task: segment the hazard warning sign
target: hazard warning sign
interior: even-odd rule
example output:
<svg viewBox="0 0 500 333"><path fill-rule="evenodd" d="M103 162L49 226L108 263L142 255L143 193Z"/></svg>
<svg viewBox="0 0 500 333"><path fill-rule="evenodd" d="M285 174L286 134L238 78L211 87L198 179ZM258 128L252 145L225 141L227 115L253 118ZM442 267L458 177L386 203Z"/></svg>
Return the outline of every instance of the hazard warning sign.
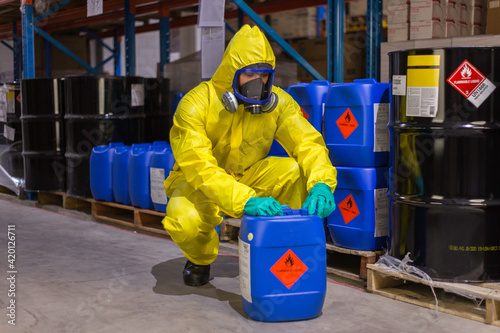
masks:
<svg viewBox="0 0 500 333"><path fill-rule="evenodd" d="M490 81L478 70L469 62L465 60L446 81L451 85L474 105L474 106L479 107L484 101L496 88L494 84Z"/></svg>
<svg viewBox="0 0 500 333"><path fill-rule="evenodd" d="M293 286L300 277L306 272L308 268L296 255L290 248L270 269L273 274L289 289Z"/></svg>
<svg viewBox="0 0 500 333"><path fill-rule="evenodd" d="M350 193L349 196L345 198L342 202L338 204L338 207L341 213L344 220L345 224L347 224L360 214L359 210L353 197Z"/></svg>
<svg viewBox="0 0 500 333"><path fill-rule="evenodd" d="M336 123L340 130L345 140L346 139L353 133L353 132L358 126L358 124L354 116L349 108L347 108L347 109L342 115L336 122Z"/></svg>

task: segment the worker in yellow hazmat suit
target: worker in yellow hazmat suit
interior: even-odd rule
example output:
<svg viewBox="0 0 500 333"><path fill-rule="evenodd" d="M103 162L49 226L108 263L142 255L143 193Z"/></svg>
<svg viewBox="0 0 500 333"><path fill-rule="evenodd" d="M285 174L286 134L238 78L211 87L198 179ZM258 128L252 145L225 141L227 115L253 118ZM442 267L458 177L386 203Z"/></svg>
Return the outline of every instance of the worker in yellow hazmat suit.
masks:
<svg viewBox="0 0 500 333"><path fill-rule="evenodd" d="M309 213L325 218L335 210L333 195L336 185L336 171L330 162L323 138L304 117L299 106L290 95L281 89L272 85L274 75L275 57L269 42L259 28L245 25L232 38L223 56L222 61L211 80L200 84L183 97L176 110L170 136L170 140L176 164L163 184L169 199L163 225L170 236L183 251L188 260L183 272L184 284L192 286L203 285L209 281L210 264L217 258L219 242L215 227L223 221L222 216L240 217L244 214L256 216L268 216L283 215L282 204L294 209L307 208ZM275 138L285 148L290 157L266 157Z"/></svg>

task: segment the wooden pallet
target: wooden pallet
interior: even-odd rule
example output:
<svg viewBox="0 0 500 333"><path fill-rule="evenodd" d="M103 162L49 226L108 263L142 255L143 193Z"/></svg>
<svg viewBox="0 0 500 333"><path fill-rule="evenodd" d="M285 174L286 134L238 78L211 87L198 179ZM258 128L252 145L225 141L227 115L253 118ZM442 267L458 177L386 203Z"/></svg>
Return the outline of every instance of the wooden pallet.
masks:
<svg viewBox="0 0 500 333"><path fill-rule="evenodd" d="M333 251L332 257L328 261L327 272L353 280L363 282L367 280L367 264L373 264L377 261L379 256L383 254L383 251L363 251L348 249L336 246L332 244L326 244L327 251Z"/></svg>
<svg viewBox="0 0 500 333"><path fill-rule="evenodd" d="M83 210L91 208L91 203L93 199L80 197L72 197L68 195L64 192L38 192L38 203L42 205L56 205L60 206L65 209L73 209L77 210L81 209Z"/></svg>
<svg viewBox="0 0 500 333"><path fill-rule="evenodd" d="M438 311L497 326L500 326L500 283L472 283L468 284L462 283L443 282L435 281L429 282L413 275L395 272L391 272L385 265L375 264L367 265L368 273L367 288L369 292L431 309L435 309L436 305L436 301L430 285L433 287L438 299Z"/></svg>
<svg viewBox="0 0 500 333"><path fill-rule="evenodd" d="M163 229L162 221L166 214L158 211L144 209L126 205L111 202L97 201L92 201L92 216L96 219L114 223L129 227L147 231L163 235L168 235L164 228Z"/></svg>
<svg viewBox="0 0 500 333"><path fill-rule="evenodd" d="M18 197L20 199L26 199L26 197L25 193L21 193L20 195L17 195L15 192L8 188L2 185L0 185L0 193L9 195Z"/></svg>

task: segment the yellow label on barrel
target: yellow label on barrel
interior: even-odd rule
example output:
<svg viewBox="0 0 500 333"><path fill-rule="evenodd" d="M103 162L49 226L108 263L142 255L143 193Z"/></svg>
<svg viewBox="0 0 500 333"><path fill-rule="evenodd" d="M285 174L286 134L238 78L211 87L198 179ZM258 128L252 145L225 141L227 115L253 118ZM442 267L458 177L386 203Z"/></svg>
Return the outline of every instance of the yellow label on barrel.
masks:
<svg viewBox="0 0 500 333"><path fill-rule="evenodd" d="M440 70L440 55L410 55L407 62L408 66L407 71L406 96L406 115L416 117L434 117L437 115L439 90Z"/></svg>

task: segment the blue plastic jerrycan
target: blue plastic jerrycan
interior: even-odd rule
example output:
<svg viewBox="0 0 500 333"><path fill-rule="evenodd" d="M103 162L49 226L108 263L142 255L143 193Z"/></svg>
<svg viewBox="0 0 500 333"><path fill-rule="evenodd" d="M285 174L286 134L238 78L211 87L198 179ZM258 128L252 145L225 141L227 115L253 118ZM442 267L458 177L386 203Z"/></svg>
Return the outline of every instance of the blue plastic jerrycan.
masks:
<svg viewBox="0 0 500 333"><path fill-rule="evenodd" d="M298 83L297 85L293 85L288 88L288 92L302 108L308 116L308 120L315 128L318 132L322 133L323 113L324 104L326 100L326 97L332 84L327 80L314 80L310 83Z"/></svg>
<svg viewBox="0 0 500 333"><path fill-rule="evenodd" d="M324 116L324 139L330 154L330 159L335 166L347 166L370 167L384 166L388 165L389 155L389 132L387 126L389 118L389 109L390 85L386 83L379 83L373 79L357 79L352 83L332 84L326 98Z"/></svg>
<svg viewBox="0 0 500 333"><path fill-rule="evenodd" d="M336 167L338 183L334 195L337 208L332 214L327 217L327 225L334 245L355 250L370 251L380 250L387 248L389 229L389 200L387 196L389 171L388 167L369 168L353 167Z"/></svg>
<svg viewBox="0 0 500 333"><path fill-rule="evenodd" d="M90 184L92 195L95 200L102 200L110 202L116 201L114 199L112 183L112 167L113 159L116 147L123 147L124 143L111 143L108 145L102 145L93 147L90 158Z"/></svg>
<svg viewBox="0 0 500 333"><path fill-rule="evenodd" d="M129 205L131 204L130 197L128 189L128 180L129 158L131 150L131 146L116 146L113 156L112 165L112 188L115 201L122 204Z"/></svg>
<svg viewBox="0 0 500 333"><path fill-rule="evenodd" d="M168 176L170 171L172 171L175 161L172 150L169 144L164 149L153 152L150 169L150 183L151 187L150 194L153 205L155 210L161 212L166 212L166 205L168 201L163 183Z"/></svg>
<svg viewBox="0 0 500 333"><path fill-rule="evenodd" d="M128 186L131 203L134 206L146 209L153 209L153 205L150 194L150 168L151 162L154 152L164 149L167 145L167 142L163 141L156 141L152 144L133 144L131 150L129 159L128 182Z"/></svg>
<svg viewBox="0 0 500 333"><path fill-rule="evenodd" d="M307 215L307 209L294 210L284 207L285 216L243 216L239 234L239 252L240 286L244 311L250 318L260 321L287 321L307 319L319 316L322 310L326 293L326 244L323 220L315 215Z"/></svg>

